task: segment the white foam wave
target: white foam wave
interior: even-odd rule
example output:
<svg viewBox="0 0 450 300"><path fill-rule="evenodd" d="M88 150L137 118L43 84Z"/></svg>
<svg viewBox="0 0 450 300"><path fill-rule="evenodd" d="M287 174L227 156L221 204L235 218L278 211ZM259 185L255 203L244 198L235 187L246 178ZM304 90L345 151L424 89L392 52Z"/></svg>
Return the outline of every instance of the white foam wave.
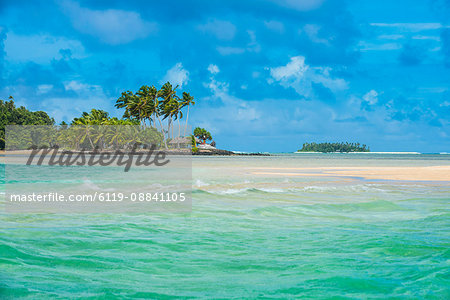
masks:
<svg viewBox="0 0 450 300"><path fill-rule="evenodd" d="M205 182L201 181L203 180L197 179L194 186L197 187L201 187L208 186L209 184Z"/></svg>
<svg viewBox="0 0 450 300"><path fill-rule="evenodd" d="M83 178L83 182L82 187L87 190L99 191L112 192L116 190L113 188L108 188L100 187L90 180L86 178Z"/></svg>
<svg viewBox="0 0 450 300"><path fill-rule="evenodd" d="M282 193L287 191L282 189L276 188L259 188L255 189L258 190L269 193Z"/></svg>

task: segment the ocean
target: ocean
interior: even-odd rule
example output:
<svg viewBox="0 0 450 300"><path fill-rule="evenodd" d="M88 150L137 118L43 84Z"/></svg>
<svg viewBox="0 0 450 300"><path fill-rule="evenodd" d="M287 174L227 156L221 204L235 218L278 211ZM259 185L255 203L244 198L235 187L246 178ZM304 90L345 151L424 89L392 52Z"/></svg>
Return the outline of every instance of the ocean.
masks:
<svg viewBox="0 0 450 300"><path fill-rule="evenodd" d="M89 299L108 298L167 299L178 298L316 298L415 298L450 299L450 181L364 179L358 176L329 176L321 173L320 167L426 167L450 165L450 155L400 154L312 154L283 154L267 156L192 157L192 212L173 213L19 214L0 212L0 298L47 299L85 298ZM295 168L311 168L309 175L293 174ZM4 183L2 185L1 200L5 199Z"/></svg>

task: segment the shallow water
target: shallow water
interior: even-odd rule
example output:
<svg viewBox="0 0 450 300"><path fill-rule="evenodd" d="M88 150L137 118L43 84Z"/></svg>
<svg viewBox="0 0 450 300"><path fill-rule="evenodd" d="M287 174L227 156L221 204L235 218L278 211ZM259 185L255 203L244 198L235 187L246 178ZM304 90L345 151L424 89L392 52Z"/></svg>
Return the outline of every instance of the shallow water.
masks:
<svg viewBox="0 0 450 300"><path fill-rule="evenodd" d="M440 155L301 154L269 157L193 157L193 213L101 214L62 215L58 214L0 214L0 296L30 298L116 297L127 298L170 298L174 297L261 298L324 298L343 296L353 298L400 297L449 299L450 292L450 183L379 181L370 181L356 178L281 177L255 176L245 170L250 167L369 166L417 166L450 165L450 156Z"/></svg>

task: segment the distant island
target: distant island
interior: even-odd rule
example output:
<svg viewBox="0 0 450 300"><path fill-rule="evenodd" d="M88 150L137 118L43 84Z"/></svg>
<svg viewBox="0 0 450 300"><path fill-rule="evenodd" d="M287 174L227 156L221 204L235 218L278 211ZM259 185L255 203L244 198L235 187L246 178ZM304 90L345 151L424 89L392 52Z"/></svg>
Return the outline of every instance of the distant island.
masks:
<svg viewBox="0 0 450 300"><path fill-rule="evenodd" d="M370 148L364 144L362 145L359 143L347 143L349 142L343 143L316 143L304 143L302 147L298 152L320 152L324 153L337 152L370 152Z"/></svg>

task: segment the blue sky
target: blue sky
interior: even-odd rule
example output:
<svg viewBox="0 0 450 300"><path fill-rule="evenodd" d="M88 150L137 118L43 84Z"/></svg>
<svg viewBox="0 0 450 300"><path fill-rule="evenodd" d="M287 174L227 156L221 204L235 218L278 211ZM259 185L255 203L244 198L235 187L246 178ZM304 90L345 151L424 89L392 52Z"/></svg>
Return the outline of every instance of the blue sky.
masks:
<svg viewBox="0 0 450 300"><path fill-rule="evenodd" d="M180 91L189 91L198 102L191 110L190 125L208 128L220 148L248 151L296 151L304 142L339 141L356 141L368 144L373 151L411 151L434 152L450 151L450 0L414 1L327 1L323 0L133 1L27 1L0 1L0 100L12 95L17 103L34 110L45 110L58 121L68 121L93 107L107 110L111 115L120 117L123 113L113 107L122 90L136 90L143 84L160 86L166 79L181 86Z"/></svg>

